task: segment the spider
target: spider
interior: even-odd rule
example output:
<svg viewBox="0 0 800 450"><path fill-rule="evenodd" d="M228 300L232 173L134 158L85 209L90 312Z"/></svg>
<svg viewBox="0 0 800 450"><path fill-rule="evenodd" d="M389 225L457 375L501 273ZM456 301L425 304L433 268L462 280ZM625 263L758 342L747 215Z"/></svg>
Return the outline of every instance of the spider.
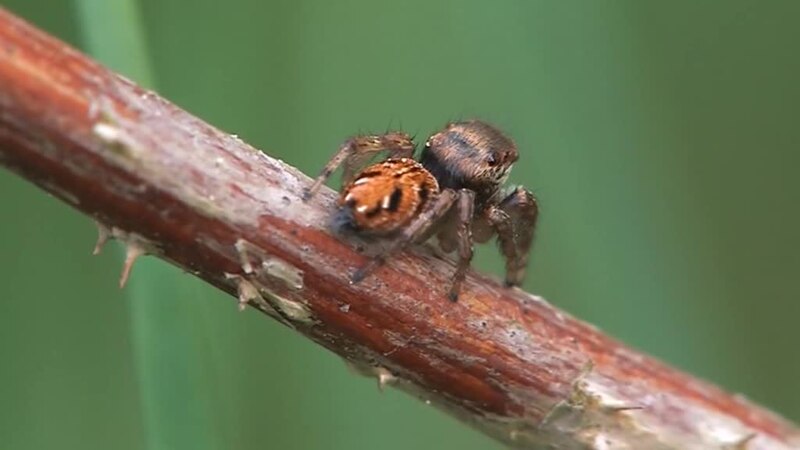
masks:
<svg viewBox="0 0 800 450"><path fill-rule="evenodd" d="M523 281L538 214L538 205L532 193L520 186L505 192L501 189L518 154L515 143L495 127L479 119L450 123L427 140L418 162L413 159L415 147L412 137L402 132L391 132L380 135L362 135L348 139L337 151L305 193L304 198L309 199L340 165L344 164L343 187L339 198L340 216L355 232L392 238L391 244L351 275L351 282L358 283L393 255L409 245L423 242L436 235L441 249L447 253L457 250L457 260L448 295L451 300L456 301L473 255L473 241L486 242L496 233L500 251L506 260L506 286L518 285ZM388 151L388 159L361 169L380 151Z"/></svg>

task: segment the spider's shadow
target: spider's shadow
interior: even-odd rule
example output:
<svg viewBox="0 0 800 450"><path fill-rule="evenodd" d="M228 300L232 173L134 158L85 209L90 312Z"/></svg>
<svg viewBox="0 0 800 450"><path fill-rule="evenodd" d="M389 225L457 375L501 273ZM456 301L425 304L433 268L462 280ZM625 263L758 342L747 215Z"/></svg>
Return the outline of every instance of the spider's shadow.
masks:
<svg viewBox="0 0 800 450"><path fill-rule="evenodd" d="M361 254L373 255L380 254L384 248L388 246L391 241L398 237L375 236L363 233L361 229L355 225L352 214L352 210L348 208L338 208L330 217L327 228L338 237L352 244L355 251ZM436 237L432 237L425 241L409 245L406 250L422 256L432 257L453 264L453 252L445 252L438 244Z"/></svg>

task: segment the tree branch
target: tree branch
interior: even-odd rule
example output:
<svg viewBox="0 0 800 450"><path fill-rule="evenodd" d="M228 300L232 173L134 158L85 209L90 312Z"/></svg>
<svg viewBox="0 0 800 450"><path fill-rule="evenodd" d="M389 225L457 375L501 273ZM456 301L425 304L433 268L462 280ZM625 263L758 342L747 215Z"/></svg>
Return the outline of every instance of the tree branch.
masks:
<svg viewBox="0 0 800 450"><path fill-rule="evenodd" d="M293 328L346 359L362 373L407 390L507 444L519 448L618 449L787 449L800 447L800 431L776 415L630 349L536 297L516 289L504 289L488 277L470 273L458 303L449 303L443 290L453 269L425 247L407 252L358 285L348 284L349 272L367 260L358 249L366 245L356 237L334 236L327 223L334 208L333 193L327 189L306 205L299 196L310 180L303 174L207 124L106 69L66 45L0 9L0 163L99 221L101 232L126 242L130 262L142 251L168 260Z"/></svg>

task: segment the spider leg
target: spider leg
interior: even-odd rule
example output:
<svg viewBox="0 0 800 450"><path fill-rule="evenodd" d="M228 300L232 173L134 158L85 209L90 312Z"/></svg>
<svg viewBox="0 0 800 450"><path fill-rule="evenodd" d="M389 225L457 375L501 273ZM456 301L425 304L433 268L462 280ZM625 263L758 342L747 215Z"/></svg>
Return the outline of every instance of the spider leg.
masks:
<svg viewBox="0 0 800 450"><path fill-rule="evenodd" d="M389 152L389 158L413 157L414 145L412 139L408 134L400 132L391 132L386 134L376 135L363 135L350 138L341 145L338 150L325 166L310 187L306 189L303 196L304 201L310 199L340 165L344 164L343 184L348 183L356 172L378 152L385 150Z"/></svg>
<svg viewBox="0 0 800 450"><path fill-rule="evenodd" d="M497 234L498 243L500 251L506 261L506 285L510 285L510 275L515 266L512 262L518 260L518 251L514 236L514 231L511 217L503 210L498 206L490 206L486 212L486 217L491 227L493 227Z"/></svg>
<svg viewBox="0 0 800 450"><path fill-rule="evenodd" d="M518 187L504 198L498 206L489 211L489 220L496 229L501 252L506 260L506 278L505 282L507 286L513 286L521 284L524 278L534 234L539 211L537 201L531 192L522 187Z"/></svg>
<svg viewBox="0 0 800 450"><path fill-rule="evenodd" d="M466 276L466 272L470 265L473 255L473 242L471 229L471 225L473 218L475 195L474 191L466 189L461 189L458 193L458 204L457 202L458 216L457 242L458 258L455 272L453 275L449 297L451 301L456 301L459 294L461 285Z"/></svg>
<svg viewBox="0 0 800 450"><path fill-rule="evenodd" d="M379 254L375 256L366 264L357 270L351 277L351 283L357 283L361 281L375 269L381 265L391 256L404 248L408 245L419 241L433 225L437 224L453 205L457 197L457 193L450 189L445 189L421 211L419 215L415 218L391 244Z"/></svg>

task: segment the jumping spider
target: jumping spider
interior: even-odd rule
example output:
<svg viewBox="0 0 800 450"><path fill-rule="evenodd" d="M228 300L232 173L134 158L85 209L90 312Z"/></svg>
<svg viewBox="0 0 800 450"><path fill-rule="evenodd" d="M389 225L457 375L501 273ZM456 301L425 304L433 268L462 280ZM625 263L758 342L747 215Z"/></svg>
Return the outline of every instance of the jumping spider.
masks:
<svg viewBox="0 0 800 450"><path fill-rule="evenodd" d="M400 132L352 137L343 144L305 193L306 200L313 195L339 165L344 164L343 184L339 204L344 218L353 229L364 234L393 237L391 244L352 275L351 282L358 282L400 250L410 244L423 242L437 234L440 248L445 252L458 251L458 258L449 293L450 300L456 300L473 255L473 241L487 242L496 232L500 250L506 261L506 286L519 285L523 279L533 238L538 212L537 199L527 190L519 186L505 194L501 189L518 154L515 144L498 129L480 120L471 120L451 123L427 140L418 163L413 158L415 146L409 134ZM376 153L388 150L388 159L360 170Z"/></svg>

